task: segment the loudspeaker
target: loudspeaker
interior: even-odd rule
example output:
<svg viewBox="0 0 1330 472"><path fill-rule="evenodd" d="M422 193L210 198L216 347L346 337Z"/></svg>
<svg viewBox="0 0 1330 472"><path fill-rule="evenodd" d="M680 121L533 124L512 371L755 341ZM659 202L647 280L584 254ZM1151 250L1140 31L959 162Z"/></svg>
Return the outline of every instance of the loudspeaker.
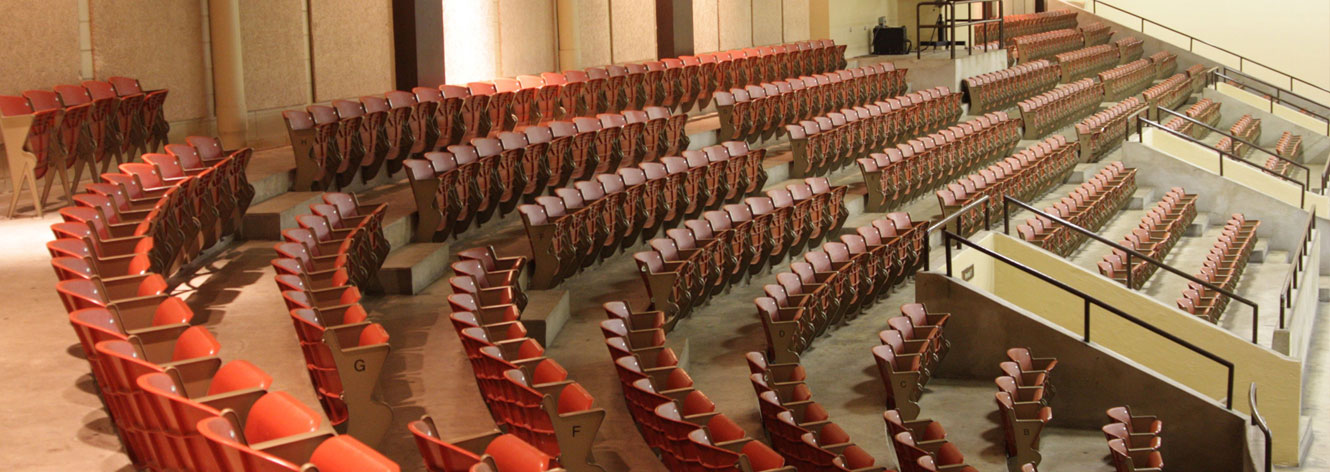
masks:
<svg viewBox="0 0 1330 472"><path fill-rule="evenodd" d="M911 44L907 37L906 27L896 27L876 26L873 30L871 53L875 55L898 55L910 53Z"/></svg>

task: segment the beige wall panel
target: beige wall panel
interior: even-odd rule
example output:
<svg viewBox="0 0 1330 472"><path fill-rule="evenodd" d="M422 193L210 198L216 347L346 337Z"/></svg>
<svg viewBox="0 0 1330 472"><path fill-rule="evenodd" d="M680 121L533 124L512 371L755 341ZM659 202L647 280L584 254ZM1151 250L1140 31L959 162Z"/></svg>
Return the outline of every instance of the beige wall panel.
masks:
<svg viewBox="0 0 1330 472"><path fill-rule="evenodd" d="M755 45L773 45L781 42L783 23L782 14L783 0L751 0L752 6L751 20L753 41Z"/></svg>
<svg viewBox="0 0 1330 472"><path fill-rule="evenodd" d="M611 0L613 37L613 61L617 63L650 61L657 58L655 0Z"/></svg>
<svg viewBox="0 0 1330 472"><path fill-rule="evenodd" d="M698 54L719 51L717 21L717 0L693 0L693 22L694 44L694 53Z"/></svg>
<svg viewBox="0 0 1330 472"><path fill-rule="evenodd" d="M536 74L556 69L556 37L554 3L549 0L504 0L499 2L498 23L501 47L501 76L514 76L524 74Z"/></svg>
<svg viewBox="0 0 1330 472"><path fill-rule="evenodd" d="M27 89L49 89L54 85L78 82L80 70L80 51L77 0L10 0L5 3L5 27L0 30L0 39L5 45L0 51L0 63L5 64L5 72L0 74L0 93L16 95Z"/></svg>
<svg viewBox="0 0 1330 472"><path fill-rule="evenodd" d="M172 121L202 118L208 115L208 93L204 58L202 13L198 1L183 1L163 2L146 9L142 3L107 0L91 0L90 7L94 69L96 78L103 79L112 76L138 77L145 88L170 88L170 94L165 105L166 118Z"/></svg>
<svg viewBox="0 0 1330 472"><path fill-rule="evenodd" d="M783 34L781 42L786 43L806 40L810 39L810 0L783 0L782 26Z"/></svg>
<svg viewBox="0 0 1330 472"><path fill-rule="evenodd" d="M752 18L752 0L718 0L719 40L719 48L724 50L751 47L753 43Z"/></svg>
<svg viewBox="0 0 1330 472"><path fill-rule="evenodd" d="M499 74L499 17L500 13L498 0L443 0L443 18L446 83L459 85L474 81L490 80Z"/></svg>
<svg viewBox="0 0 1330 472"><path fill-rule="evenodd" d="M609 0L575 0L576 8L576 18L578 31L577 42L578 51L575 64L562 66L566 69L598 66L612 63L612 51L610 41L610 9Z"/></svg>
<svg viewBox="0 0 1330 472"><path fill-rule="evenodd" d="M316 102L385 92L394 88L393 37L390 0L318 0L310 2L311 33L315 95Z"/></svg>
<svg viewBox="0 0 1330 472"><path fill-rule="evenodd" d="M310 98L310 85L308 81L308 47L304 32L306 17L303 0L240 0L240 23L244 65L245 96L248 110L259 110L288 107L307 103Z"/></svg>

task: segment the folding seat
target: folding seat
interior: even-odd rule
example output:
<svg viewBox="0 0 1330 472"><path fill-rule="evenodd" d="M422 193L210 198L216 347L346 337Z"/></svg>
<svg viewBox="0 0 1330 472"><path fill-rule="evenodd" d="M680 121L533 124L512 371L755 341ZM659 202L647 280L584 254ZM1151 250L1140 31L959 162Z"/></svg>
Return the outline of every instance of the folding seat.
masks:
<svg viewBox="0 0 1330 472"><path fill-rule="evenodd" d="M57 122L63 115L64 111L60 109L33 110L26 97L0 96L0 126L6 143L22 143L6 145L12 186L8 217L13 218L24 183L28 185L34 206L39 218L44 214L45 201L55 179L59 178L67 197L72 200L74 182L70 182L66 171L67 166L57 160L52 170L52 152L60 152ZM37 189L39 179L43 179L46 183L39 198Z"/></svg>
<svg viewBox="0 0 1330 472"><path fill-rule="evenodd" d="M117 148L113 151L119 156L129 156L134 152L143 153L146 149L147 131L144 127L142 115L146 96L140 91L125 90L126 93L119 93L114 85L107 81L83 81L82 86L87 89L93 100L112 98L118 103L114 108L116 133L118 137L115 142ZM128 157L124 157L122 161L129 161Z"/></svg>
<svg viewBox="0 0 1330 472"><path fill-rule="evenodd" d="M509 370L503 374L509 385L510 405L523 421L510 426L513 433L550 455L558 457L561 463L573 470L589 470L595 465L591 454L591 447L605 414L603 409L595 408L591 397L576 381L558 385L544 391L536 391L521 370Z"/></svg>
<svg viewBox="0 0 1330 472"><path fill-rule="evenodd" d="M1117 472L1156 472L1164 470L1162 456L1159 451L1149 450L1129 450L1121 439L1113 439L1108 441L1112 461Z"/></svg>
<svg viewBox="0 0 1330 472"><path fill-rule="evenodd" d="M923 386L927 379L922 371L921 360L919 356L897 356L889 345L881 345L871 348L882 380L886 386L888 394L887 408L897 410L902 418L908 420L916 419L919 413L918 401L923 394Z"/></svg>
<svg viewBox="0 0 1330 472"><path fill-rule="evenodd" d="M87 103L65 105L59 93L45 90L30 90L23 92L23 97L27 99L33 112L57 111L59 115L59 128L52 133L56 140L56 144L52 144L63 159L63 163L56 162L57 172L64 174L63 178L67 183L67 189L71 192L77 189L85 168L94 181L98 172L95 165L93 152L95 145L91 140L92 136L89 127L89 122L92 105ZM72 178L68 174L69 169L73 169ZM8 114L8 110L0 110L4 114Z"/></svg>
<svg viewBox="0 0 1330 472"><path fill-rule="evenodd" d="M900 412L896 410L888 410L883 413L883 417L887 433L891 439L898 458L904 458L909 457L911 451L906 444L896 441L902 432L910 434L910 438L916 447L930 448L935 444L946 441L946 433L941 424L930 419L922 419L907 421L901 418ZM908 470L907 464L901 464L904 470Z"/></svg>
<svg viewBox="0 0 1330 472"><path fill-rule="evenodd" d="M1146 433L1138 433L1134 434L1128 431L1127 426L1122 423L1114 422L1105 425L1102 427L1106 440L1111 441L1115 439L1120 440L1133 452L1142 450L1151 451L1156 451L1162 446L1162 440L1157 435Z"/></svg>
<svg viewBox="0 0 1330 472"><path fill-rule="evenodd" d="M384 165L389 175L396 173L402 166L402 161L411 155L415 144L415 137L412 131L415 101L414 96L408 93L399 91L395 94L401 99L395 103L384 97L376 96L363 96L359 98L367 115L383 114L380 139L383 143L382 160L376 157L374 166L362 169L362 178L367 180L377 175L378 165Z"/></svg>
<svg viewBox="0 0 1330 472"><path fill-rule="evenodd" d="M1015 402L1007 392L997 392L995 396L1003 421L1002 420L1008 457L1020 464L1029 463L1037 464L1042 460L1038 451L1040 433L1043 428L1052 418L1051 408L1047 406L1042 406L1036 402L1026 403Z"/></svg>
<svg viewBox="0 0 1330 472"><path fill-rule="evenodd" d="M195 428L204 437L213 453L215 460L224 471L268 470L279 471L301 471L301 464L309 464L321 470L336 471L350 471L354 470L394 472L400 470L397 465L365 444L348 435L334 435L323 426L316 413L284 392L273 392L261 397L247 415L243 427L233 419L224 416L201 420Z"/></svg>
<svg viewBox="0 0 1330 472"><path fill-rule="evenodd" d="M509 470L524 472L540 472L558 469L559 465L555 458L548 455L512 434L504 434L497 430L446 442L441 436L433 420L428 414L408 424L427 469L431 472L465 472L474 471L477 465L487 465L492 471Z"/></svg>
<svg viewBox="0 0 1330 472"><path fill-rule="evenodd" d="M292 187L299 191L326 189L332 184L329 178L340 164L340 160L330 154L335 152L333 127L320 128L308 112L290 110L281 112L286 122L295 160L296 174Z"/></svg>
<svg viewBox="0 0 1330 472"><path fill-rule="evenodd" d="M245 415L258 399L265 395L272 382L272 377L243 359L224 364L209 378L190 379L193 383L187 387L179 371L147 373L136 378L136 386L143 394L143 413L156 430L152 434L163 452L174 454L175 463L185 470L216 470L219 466L204 439L197 430L197 424L206 419L221 416L224 410L230 410L241 416Z"/></svg>

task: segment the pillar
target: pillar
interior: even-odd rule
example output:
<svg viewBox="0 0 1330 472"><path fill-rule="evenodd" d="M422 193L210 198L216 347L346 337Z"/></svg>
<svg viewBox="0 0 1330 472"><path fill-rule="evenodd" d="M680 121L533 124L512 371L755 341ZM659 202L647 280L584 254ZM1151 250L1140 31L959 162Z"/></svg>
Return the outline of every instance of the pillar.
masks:
<svg viewBox="0 0 1330 472"><path fill-rule="evenodd" d="M657 57L664 58L670 58L694 54L694 45L692 0L656 0L657 44Z"/></svg>
<svg viewBox="0 0 1330 472"><path fill-rule="evenodd" d="M247 145L247 108L245 95L240 25L239 0L208 0L213 82L213 89L218 136L226 148L237 148Z"/></svg>

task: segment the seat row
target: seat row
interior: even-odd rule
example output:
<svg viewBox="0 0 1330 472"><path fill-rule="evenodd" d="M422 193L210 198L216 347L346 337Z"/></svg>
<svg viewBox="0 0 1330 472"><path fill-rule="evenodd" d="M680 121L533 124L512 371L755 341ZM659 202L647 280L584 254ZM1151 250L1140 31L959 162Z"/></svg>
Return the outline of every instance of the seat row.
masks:
<svg viewBox="0 0 1330 472"><path fill-rule="evenodd" d="M920 137L857 160L868 190L865 207L867 211L884 211L909 201L947 181L998 157L1008 155L1020 140L1021 120L1001 111L981 116L926 136Z"/></svg>
<svg viewBox="0 0 1330 472"><path fill-rule="evenodd" d="M1207 257L1196 277L1229 291L1235 290L1257 240L1256 232L1260 222L1256 220L1248 220L1241 214L1233 214L1229 219ZM1231 300L1228 296L1194 282L1188 282L1188 286L1177 301L1177 306L1184 311L1216 324Z"/></svg>
<svg viewBox="0 0 1330 472"><path fill-rule="evenodd" d="M960 94L952 93L945 87L938 87L848 109L844 109L785 127L790 141L793 159L790 175L794 177L824 175L851 163L866 153L888 146L893 146L908 137L932 132L955 123L962 113Z"/></svg>
<svg viewBox="0 0 1330 472"><path fill-rule="evenodd" d="M786 125L843 108L871 103L906 93L905 69L895 69L891 63L880 63L857 68L750 85L743 87L716 91L713 99L719 116L720 126L719 136L721 140L745 140L751 143L772 137Z"/></svg>
<svg viewBox="0 0 1330 472"><path fill-rule="evenodd" d="M1191 94L1201 93L1206 86L1208 81L1208 77L1207 70L1203 64L1194 64L1186 69L1184 72L1190 80Z"/></svg>
<svg viewBox="0 0 1330 472"><path fill-rule="evenodd" d="M838 241L824 243L821 248L804 254L803 261L791 262L790 271L777 274L776 283L763 286L765 297L754 299L759 318L766 332L768 357L779 363L794 362L819 334L851 318L889 293L890 289L907 278L922 264L927 225L923 222L912 220L906 212L895 212L856 229L854 233L842 235Z"/></svg>
<svg viewBox="0 0 1330 472"><path fill-rule="evenodd" d="M414 237L416 241L439 241L461 233L475 224L482 224L496 215L506 215L523 202L528 202L552 189L566 186L569 181L588 179L597 172L612 173L617 169L674 154L687 147L681 115L652 117L648 112L630 111L623 115L603 114L596 118L577 118L572 122L554 122L547 126L529 126L518 132L502 132L495 138L476 138L467 145L449 145L442 151L426 152L419 158L404 161L416 205L419 220Z"/></svg>
<svg viewBox="0 0 1330 472"><path fill-rule="evenodd" d="M1127 405L1108 409L1106 413L1110 422L1102 427L1110 451L1111 461L1116 472L1161 472L1164 464L1159 450L1162 446L1162 423L1155 416L1135 415Z"/></svg>
<svg viewBox="0 0 1330 472"><path fill-rule="evenodd" d="M1120 64L1126 64L1141 59L1144 53L1143 40L1133 36L1127 36L1116 40L1112 43L1119 48L1119 56Z"/></svg>
<svg viewBox="0 0 1330 472"><path fill-rule="evenodd" d="M1274 150L1281 157L1291 160L1300 159L1303 151L1302 144L1303 139L1301 135L1294 135L1287 131L1283 132L1278 140Z"/></svg>
<svg viewBox="0 0 1330 472"><path fill-rule="evenodd" d="M606 413L580 384L570 379L566 370L554 360L546 357L544 347L536 340L528 337L526 327L520 319L525 301L521 286L527 261L522 258L501 258L490 248L476 248L460 252L453 268L458 275L449 281L454 293L447 298L452 311L450 318L471 364L478 389L497 427L541 451L544 456L530 455L545 464L556 461L569 471L601 471L590 452ZM443 445L421 438L425 425L417 424L413 430L422 454L429 460L430 452ZM468 439L457 446L474 451L483 449ZM481 436L491 442L499 436L497 432ZM501 463L510 459L495 455L494 460ZM425 435L439 438L436 431Z"/></svg>
<svg viewBox="0 0 1330 472"><path fill-rule="evenodd" d="M797 361L790 363L769 363L761 352L748 352L747 357L750 373L750 381L758 398L763 427L773 446L795 469L803 471L886 472L886 467L878 466L876 460L861 447L855 444L846 431L832 421L824 408L813 399L811 390L806 383L806 375Z"/></svg>
<svg viewBox="0 0 1330 472"><path fill-rule="evenodd" d="M1152 62L1146 59L1139 59L1096 74L1099 80L1104 86L1105 92L1104 101L1118 101L1138 95L1152 84L1155 78L1155 70Z"/></svg>
<svg viewBox="0 0 1330 472"><path fill-rule="evenodd" d="M1160 51L1151 55L1149 58L1156 67L1156 80L1162 80L1171 76L1176 72L1177 66L1177 56L1167 51Z"/></svg>
<svg viewBox="0 0 1330 472"><path fill-rule="evenodd" d="M1040 33L1015 37L1008 41L1008 51L1015 59L1015 63L1024 63L1046 58L1050 58L1058 54L1080 49L1086 46L1082 33L1076 29L1062 29Z"/></svg>
<svg viewBox="0 0 1330 472"><path fill-rule="evenodd" d="M1131 96L1104 110L1090 116L1075 125L1082 159L1088 162L1097 162L1122 143L1130 132L1135 116L1145 110L1145 103L1137 96Z"/></svg>
<svg viewBox="0 0 1330 472"><path fill-rule="evenodd" d="M960 216L958 234L970 234L989 224L983 217L1000 218L1007 196L1023 201L1029 201L1063 182L1077 163L1078 142L1068 143L1063 136L1058 135L1046 139L974 174L961 179L936 192L943 217L959 211L967 205L985 196L990 198L985 205L972 208L966 213Z"/></svg>
<svg viewBox="0 0 1330 472"><path fill-rule="evenodd" d="M1053 393L1051 374L1057 363L1056 358L1034 358L1028 348L1017 348L1007 349L1008 360L1000 363L1003 375L994 379L999 391L994 395L1001 421L1009 463L1038 465L1042 459L1039 449L1041 432L1052 419L1052 410L1048 405Z"/></svg>
<svg viewBox="0 0 1330 472"><path fill-rule="evenodd" d="M1158 119L1158 113L1156 109L1161 107L1173 110L1186 103L1190 96L1190 82L1184 74L1176 74L1150 87L1143 92L1147 107L1152 110L1150 115Z"/></svg>
<svg viewBox="0 0 1330 472"><path fill-rule="evenodd" d="M769 269L788 255L798 254L806 247L816 246L839 230L848 216L844 203L847 186L831 187L825 178L810 178L767 192L765 196L748 197L741 203L725 205L722 210L708 211L699 218L685 221L682 228L668 229L665 237L649 240L650 249L633 255L654 309L665 312L671 326L716 295L728 290L731 286Z"/></svg>
<svg viewBox="0 0 1330 472"><path fill-rule="evenodd" d="M1043 211L1091 231L1096 231L1129 200L1136 189L1135 174L1137 169L1124 167L1120 161L1110 164L1058 202ZM1035 216L1016 228L1024 240L1062 256L1070 255L1088 236L1040 216Z"/></svg>
<svg viewBox="0 0 1330 472"><path fill-rule="evenodd" d="M987 23L976 25L974 34L978 41L1000 41L1003 45L1011 38L1062 29L1075 28L1077 24L1076 13L1070 10L1054 10L1043 12L1009 15L1004 15L1001 23ZM999 38L999 29L1005 37Z"/></svg>
<svg viewBox="0 0 1330 472"><path fill-rule="evenodd" d="M1259 139L1261 132L1261 120L1249 114L1245 114L1236 121L1229 129L1229 136L1225 136L1220 139L1216 145L1218 149L1231 153L1240 157L1244 157L1251 151L1251 147L1244 142L1234 140L1231 136L1239 138L1247 142L1255 142Z"/></svg>
<svg viewBox="0 0 1330 472"><path fill-rule="evenodd" d="M556 188L554 196L535 197L535 204L522 204L519 208L534 256L533 287L549 288L584 268L657 234L661 228L673 226L687 217L695 217L728 203L735 203L761 189L767 177L761 165L765 150L750 151L743 141L732 141L698 150L684 151L682 157L671 157L622 169L615 173L598 174L592 179L576 182L573 188Z"/></svg>
<svg viewBox="0 0 1330 472"><path fill-rule="evenodd" d="M1065 126L1072 124L1079 117L1085 116L1097 108L1104 95L1104 86L1093 79L1086 78L1022 101L1017 104L1024 130L1023 139L1038 139Z"/></svg>
<svg viewBox="0 0 1330 472"><path fill-rule="evenodd" d="M1186 194L1182 188L1174 187L1154 206L1141 219L1140 224L1124 237L1120 244L1157 260L1163 260L1185 232L1196 216L1196 195ZM1143 260L1134 260L1129 268L1127 252L1115 249L1097 264L1100 274L1113 279L1133 289L1140 289L1157 270L1158 266Z"/></svg>
<svg viewBox="0 0 1330 472"><path fill-rule="evenodd" d="M1054 60L1061 70L1061 82L1070 83L1084 78L1096 76L1100 72L1117 66L1119 62L1119 50L1113 45L1102 44L1055 55Z"/></svg>
<svg viewBox="0 0 1330 472"><path fill-rule="evenodd" d="M1024 99L1053 89L1060 81L1061 70L1058 65L1045 59L1021 63L1012 67L967 78L961 81L961 86L970 106L968 113L978 114L1007 109Z"/></svg>
<svg viewBox="0 0 1330 472"><path fill-rule="evenodd" d="M910 303L900 306L900 315L888 319L888 329L879 332L880 345L872 347L872 353L887 394L886 408L896 412L900 419L907 421L917 420L920 410L918 403L928 382L950 349L950 341L945 337L944 328L951 315L946 313L929 312L921 303ZM917 457L908 454L900 464L908 464L917 461ZM898 450L899 460L899 448L902 444L894 443ZM897 438L893 435L893 443Z"/></svg>
<svg viewBox="0 0 1330 472"><path fill-rule="evenodd" d="M362 205L352 193L327 193L322 196L323 203L310 205L311 214L296 216L298 227L281 230L284 242L276 244L274 248L280 259L293 259L299 263L299 270L307 275L326 274L329 278L336 275L339 283L333 284L366 287L376 276L391 248L383 232L383 223L387 210L387 204Z"/></svg>
<svg viewBox="0 0 1330 472"><path fill-rule="evenodd" d="M1114 33L1105 23L1096 21L1092 23L1080 25L1078 28L1084 38L1085 46L1088 47L1098 45L1106 45L1110 40Z"/></svg>
<svg viewBox="0 0 1330 472"><path fill-rule="evenodd" d="M108 170L113 159L117 164L129 162L132 156L158 150L166 143L169 126L164 117L163 106L169 91L165 89L144 91L137 78L111 77L104 81L85 81L78 85L59 85L50 90L27 90L20 96L0 96L0 126L5 142L16 144L6 146L12 187L9 217L13 216L24 185L28 186L38 217L42 215L47 197L55 180L59 179L68 199L72 199L85 170L90 179L99 182L98 175ZM39 180L45 182L40 197L37 189Z"/></svg>
<svg viewBox="0 0 1330 472"><path fill-rule="evenodd" d="M1221 116L1221 103L1213 101L1207 98L1203 98L1188 108L1185 113L1188 117L1213 126L1217 125ZM1190 121L1175 116L1165 123L1165 127L1188 135L1194 138L1201 139L1210 134L1210 129L1203 126L1197 126Z"/></svg>

